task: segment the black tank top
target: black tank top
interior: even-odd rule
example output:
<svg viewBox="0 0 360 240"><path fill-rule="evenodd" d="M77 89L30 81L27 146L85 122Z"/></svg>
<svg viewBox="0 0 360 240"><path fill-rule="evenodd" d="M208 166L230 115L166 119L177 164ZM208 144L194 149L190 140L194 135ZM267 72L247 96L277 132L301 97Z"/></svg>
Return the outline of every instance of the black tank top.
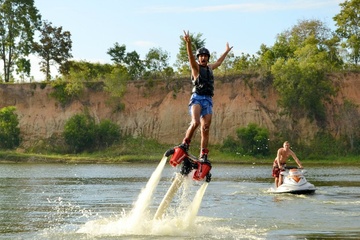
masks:
<svg viewBox="0 0 360 240"><path fill-rule="evenodd" d="M192 78L193 88L192 92L201 95L207 95L212 97L214 94L214 77L212 69L207 66L204 67L204 66L199 65L199 74L198 78L194 80Z"/></svg>

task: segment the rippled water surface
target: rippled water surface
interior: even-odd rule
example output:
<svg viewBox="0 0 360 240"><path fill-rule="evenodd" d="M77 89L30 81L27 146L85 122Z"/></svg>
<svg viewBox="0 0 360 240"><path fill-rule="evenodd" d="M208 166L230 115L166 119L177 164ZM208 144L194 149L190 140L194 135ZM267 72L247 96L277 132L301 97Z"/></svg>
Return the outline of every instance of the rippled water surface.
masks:
<svg viewBox="0 0 360 240"><path fill-rule="evenodd" d="M0 164L0 239L7 239L223 239L360 239L360 167L315 167L307 169L306 178L318 188L314 195L270 194L269 189L274 186L271 174L271 165L229 165L213 164L213 177L205 192L196 218L184 220L185 213L195 198L195 194L202 184L186 181L175 197L163 219L154 220L153 215L167 190L176 171L167 164L161 174L161 178L153 193L145 194L150 195L149 200L143 199L142 205L148 204L141 214L141 219L133 219L130 215L139 199L145 197L140 195L158 165L154 164Z"/></svg>

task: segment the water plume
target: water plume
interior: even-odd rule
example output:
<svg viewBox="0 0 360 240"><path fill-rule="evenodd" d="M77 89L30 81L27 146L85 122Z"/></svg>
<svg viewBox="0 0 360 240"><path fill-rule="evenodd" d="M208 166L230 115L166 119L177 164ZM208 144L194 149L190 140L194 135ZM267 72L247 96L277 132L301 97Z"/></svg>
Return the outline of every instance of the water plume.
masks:
<svg viewBox="0 0 360 240"><path fill-rule="evenodd" d="M198 228L195 224L196 215L197 215L205 192L208 185L208 182L203 183L197 191L193 199L189 200L191 190L190 186L194 182L189 178L185 178L182 185L182 195L176 204L178 208L170 208L166 211L167 205L164 209L164 218L153 218L153 216L149 211L149 206L152 200L153 194L160 180L162 172L168 158L163 157L148 181L145 188L141 191L131 211L127 214L124 211L120 216L104 219L100 219L88 222L80 229L76 232L90 235L123 236L139 235L154 236L187 236L190 234L201 235L210 229Z"/></svg>
<svg viewBox="0 0 360 240"><path fill-rule="evenodd" d="M152 174L146 186L141 192L138 197L137 201L135 202L134 207L131 211L130 214L128 221L128 224L130 228L135 224L139 224L137 223L146 216L143 215L146 214L146 210L147 210L152 198L153 193L157 186L160 180L162 171L163 171L165 165L167 160L167 156L164 156L158 165L156 169Z"/></svg>

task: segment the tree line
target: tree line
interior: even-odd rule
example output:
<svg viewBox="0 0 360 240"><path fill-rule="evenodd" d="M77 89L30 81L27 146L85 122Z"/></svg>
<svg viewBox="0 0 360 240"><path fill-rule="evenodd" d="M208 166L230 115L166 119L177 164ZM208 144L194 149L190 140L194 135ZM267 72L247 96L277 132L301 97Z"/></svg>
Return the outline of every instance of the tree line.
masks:
<svg viewBox="0 0 360 240"><path fill-rule="evenodd" d="M41 59L40 69L45 75L45 80L52 80L50 65L58 65L61 74L65 77L75 70L85 71L82 75L83 80L101 80L105 73L119 67L123 69L129 80L134 80L154 78L169 79L184 75L188 76L188 63L185 44L179 35L180 44L174 67L169 65L170 54L161 48L151 48L142 60L136 51L126 52L126 45L117 42L106 51L110 56L113 64L100 64L81 61L77 62L70 60L72 47L71 33L53 25L50 21L42 19L41 15L35 5L34 0L1 0L0 17L0 53L3 67L1 82L14 82L14 72L22 78L30 77L31 64L29 58L29 54L35 54ZM257 72L263 74L267 74L278 71L278 66L284 63L291 65L294 61L299 64L306 62L309 57L312 61L325 60L323 64L319 62L313 67L331 71L358 68L360 53L360 39L359 22L360 0L348 0L339 4L341 8L340 12L333 17L337 28L334 32L323 22L319 20L301 20L295 26L279 34L273 46L261 45L259 51L252 55L243 52L240 56L230 55L219 70L225 74L232 74L248 72ZM194 51L199 48L205 46L206 42L201 33L190 33ZM216 61L216 51L211 59ZM39 34L39 39L35 40L35 34ZM91 75L86 75L90 71Z"/></svg>

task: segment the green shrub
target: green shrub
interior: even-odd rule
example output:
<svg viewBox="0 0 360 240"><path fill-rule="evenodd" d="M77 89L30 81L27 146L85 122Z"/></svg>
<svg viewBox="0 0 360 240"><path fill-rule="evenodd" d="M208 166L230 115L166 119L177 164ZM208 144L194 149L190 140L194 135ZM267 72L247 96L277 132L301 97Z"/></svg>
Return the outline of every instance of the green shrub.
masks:
<svg viewBox="0 0 360 240"><path fill-rule="evenodd" d="M69 146L72 152L79 153L85 151L91 151L95 149L99 149L108 147L114 144L120 137L120 128L114 123L109 120L102 120L99 125L95 124L94 118L87 114L77 114L70 118L65 124L63 133L66 144Z"/></svg>
<svg viewBox="0 0 360 240"><path fill-rule="evenodd" d="M11 149L19 146L20 142L20 128L18 127L19 123L16 112L14 113L16 109L13 105L8 107L2 108L0 111L0 147L6 149Z"/></svg>
<svg viewBox="0 0 360 240"><path fill-rule="evenodd" d="M225 140L222 147L221 146L221 151L226 152L226 151L233 152L244 155L257 156L268 156L270 152L269 149L269 133L267 129L261 128L255 124L251 123L245 128L241 128L237 129L237 139L232 139L234 138L229 137Z"/></svg>
<svg viewBox="0 0 360 240"><path fill-rule="evenodd" d="M245 128L241 128L237 129L237 135L241 145L247 155L255 156L260 155L265 156L269 155L270 151L269 150L269 133L267 129L263 128L260 127L253 123L251 123Z"/></svg>
<svg viewBox="0 0 360 240"><path fill-rule="evenodd" d="M68 103L71 101L71 97L66 93L66 82L56 81L52 83L53 90L54 91L50 93L50 96L56 99L61 105L63 107Z"/></svg>
<svg viewBox="0 0 360 240"><path fill-rule="evenodd" d="M49 95L54 98L59 102L62 107L64 107L68 104L74 99L79 97L82 93L84 88L84 86L83 82L78 79L73 80L66 82L61 79L57 79L56 81L52 82L53 91Z"/></svg>
<svg viewBox="0 0 360 240"><path fill-rule="evenodd" d="M99 125L97 125L96 132L96 140L98 148L103 148L111 146L114 143L120 138L120 130L119 126L109 120L105 120L101 121Z"/></svg>
<svg viewBox="0 0 360 240"><path fill-rule="evenodd" d="M92 149L94 145L95 141L96 129L96 125L93 118L87 114L77 114L70 118L66 123L64 127L64 133L63 131L65 141L73 152L78 153L88 149Z"/></svg>
<svg viewBox="0 0 360 240"><path fill-rule="evenodd" d="M229 136L224 140L222 147L221 145L220 150L220 151L225 152L233 153L234 154L243 153L244 151L241 147L239 141L234 139L233 137Z"/></svg>
<svg viewBox="0 0 360 240"><path fill-rule="evenodd" d="M337 139L329 133L325 132L318 132L311 141L308 146L307 153L307 158L312 159L317 159L326 156L341 156L346 155L346 153L345 149L350 149L339 139Z"/></svg>

